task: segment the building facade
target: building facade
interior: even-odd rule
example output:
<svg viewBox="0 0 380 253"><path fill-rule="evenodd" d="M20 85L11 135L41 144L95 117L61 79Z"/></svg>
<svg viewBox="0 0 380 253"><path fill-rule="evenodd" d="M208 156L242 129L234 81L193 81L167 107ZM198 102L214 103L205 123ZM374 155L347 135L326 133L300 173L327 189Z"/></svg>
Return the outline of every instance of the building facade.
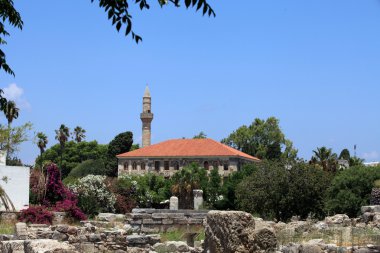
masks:
<svg viewBox="0 0 380 253"><path fill-rule="evenodd" d="M210 172L212 168L217 168L221 176L226 177L231 173L239 170L245 164L261 161L257 158L249 155L218 142L211 139L173 139L126 153L118 155L118 175L126 174L131 175L141 175L150 172L166 177L170 177L185 166L195 162L204 169Z"/></svg>
<svg viewBox="0 0 380 253"><path fill-rule="evenodd" d="M151 146L151 123L153 119L153 114L151 110L151 104L152 100L149 88L147 86L144 93L143 100L143 110L140 116L142 123L142 148L133 151L118 155L118 175L128 174L129 175L140 175L151 172L168 177L170 177L179 170L192 163L196 163L209 171L213 168L218 168L220 176L226 177L231 173L240 169L244 164L261 161L257 158L249 155L216 141L209 139L176 139L165 141Z"/></svg>

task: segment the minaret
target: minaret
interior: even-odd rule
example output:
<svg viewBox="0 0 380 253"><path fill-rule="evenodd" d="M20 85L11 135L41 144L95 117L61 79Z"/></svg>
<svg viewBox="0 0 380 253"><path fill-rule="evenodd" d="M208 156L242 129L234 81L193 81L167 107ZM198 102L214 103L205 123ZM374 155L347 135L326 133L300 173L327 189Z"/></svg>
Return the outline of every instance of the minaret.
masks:
<svg viewBox="0 0 380 253"><path fill-rule="evenodd" d="M142 123L142 147L150 146L151 144L151 123L153 119L153 113L151 113L151 97L149 88L146 86L143 98L143 111L140 116Z"/></svg>

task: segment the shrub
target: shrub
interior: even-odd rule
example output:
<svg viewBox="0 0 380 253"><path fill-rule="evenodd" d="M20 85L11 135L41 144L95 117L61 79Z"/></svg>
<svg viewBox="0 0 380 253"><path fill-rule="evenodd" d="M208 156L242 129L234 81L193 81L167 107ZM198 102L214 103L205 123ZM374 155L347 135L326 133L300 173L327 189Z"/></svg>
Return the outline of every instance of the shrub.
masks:
<svg viewBox="0 0 380 253"><path fill-rule="evenodd" d="M87 160L83 162L78 165L73 169L71 171L68 176L68 177L79 178L92 174L93 175L106 175L106 170L105 165L103 160L99 159L97 160Z"/></svg>
<svg viewBox="0 0 380 253"><path fill-rule="evenodd" d="M47 168L47 178L46 195L44 200L44 204L53 206L57 201L61 201L64 199L72 199L76 197L73 194L69 189L64 186L60 178L60 173L58 168L55 164L51 163Z"/></svg>
<svg viewBox="0 0 380 253"><path fill-rule="evenodd" d="M30 188L30 203L35 205L42 204L43 198L44 198L45 186L45 179L43 174L40 170L34 169L32 169L30 175L30 185L29 190Z"/></svg>
<svg viewBox="0 0 380 253"><path fill-rule="evenodd" d="M77 201L75 200L71 200L67 199L62 201L57 202L54 208L53 207L54 211L65 212L69 215L69 217L75 220L86 220L87 218L85 214L82 211L77 205Z"/></svg>
<svg viewBox="0 0 380 253"><path fill-rule="evenodd" d="M22 210L20 216L19 220L23 222L37 224L51 224L53 219L53 215L50 211L49 212L45 206L30 206L28 209Z"/></svg>
<svg viewBox="0 0 380 253"><path fill-rule="evenodd" d="M105 182L106 177L97 175L89 175L85 177L80 179L79 179L77 183L69 186L78 196L78 206L86 213L90 215L94 215L103 212L115 212L114 206L116 201L115 195L109 191Z"/></svg>
<svg viewBox="0 0 380 253"><path fill-rule="evenodd" d="M306 218L310 214L319 217L324 216L323 207L323 202L326 188L330 185L330 177L328 173L307 164L300 162L292 164L291 168L286 164L279 162L264 162L259 164L257 170L250 176L246 178L237 186L236 192L238 207L245 211L258 214L262 217L268 219L274 218L285 221L296 215Z"/></svg>
<svg viewBox="0 0 380 253"><path fill-rule="evenodd" d="M332 181L331 185L328 190L325 205L325 209L330 215L338 213L345 213L351 217L355 217L359 214L361 206L369 204L371 191L373 186L373 182L380 179L380 167L371 167L360 166L356 167L352 167L338 173Z"/></svg>

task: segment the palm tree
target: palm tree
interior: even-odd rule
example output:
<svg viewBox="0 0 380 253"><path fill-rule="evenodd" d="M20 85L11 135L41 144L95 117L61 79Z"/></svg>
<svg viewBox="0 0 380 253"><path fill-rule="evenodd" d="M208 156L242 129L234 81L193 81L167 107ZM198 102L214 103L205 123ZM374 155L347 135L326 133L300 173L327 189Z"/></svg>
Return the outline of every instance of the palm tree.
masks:
<svg viewBox="0 0 380 253"><path fill-rule="evenodd" d="M75 141L78 143L85 139L86 138L85 134L86 132L82 127L78 126L74 129L74 132L73 133Z"/></svg>
<svg viewBox="0 0 380 253"><path fill-rule="evenodd" d="M17 119L19 115L19 108L16 107L16 103L13 101L9 101L2 107L5 117L7 118L8 124L8 131L7 150L7 156L6 154L7 159L9 159L10 147L10 135L11 125L14 119Z"/></svg>
<svg viewBox="0 0 380 253"><path fill-rule="evenodd" d="M322 166L323 170L328 171L334 172L336 171L337 163L337 154L333 153L331 148L327 148L323 146L324 147L318 148L316 149L318 150L313 150L314 156L312 157L310 162Z"/></svg>
<svg viewBox="0 0 380 253"><path fill-rule="evenodd" d="M60 154L61 156L60 167L62 170L62 166L63 152L65 147L65 143L67 142L70 135L70 132L68 127L67 127L63 124L62 123L60 127L57 131L56 129L55 132L56 134L55 139L59 141L60 145Z"/></svg>
<svg viewBox="0 0 380 253"><path fill-rule="evenodd" d="M47 136L42 132L38 132L37 134L38 142L37 140L37 145L40 150L40 155L41 157L44 152L48 142Z"/></svg>

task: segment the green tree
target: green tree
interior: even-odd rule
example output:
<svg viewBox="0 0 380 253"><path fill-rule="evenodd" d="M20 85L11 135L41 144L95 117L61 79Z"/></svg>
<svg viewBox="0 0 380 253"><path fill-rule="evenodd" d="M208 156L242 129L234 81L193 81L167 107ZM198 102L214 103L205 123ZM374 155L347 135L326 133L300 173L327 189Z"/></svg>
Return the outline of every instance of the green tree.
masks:
<svg viewBox="0 0 380 253"><path fill-rule="evenodd" d="M79 142L83 141L86 137L85 135L86 131L82 127L78 126L74 128L73 137L75 141L79 143Z"/></svg>
<svg viewBox="0 0 380 253"><path fill-rule="evenodd" d="M350 157L349 164L351 166L363 166L364 164L364 159L358 158L360 157L352 156L354 157Z"/></svg>
<svg viewBox="0 0 380 253"><path fill-rule="evenodd" d="M16 107L16 103L13 101L8 101L5 106L4 105L3 111L8 123L7 128L8 126L8 129L9 133L11 129L11 125L14 119L17 119L19 115L19 108ZM7 159L9 159L10 144L10 140L11 136L9 134L7 144Z"/></svg>
<svg viewBox="0 0 380 253"><path fill-rule="evenodd" d="M133 143L133 133L129 131L118 134L110 143L109 143L107 152L108 156L106 167L108 171L108 176L114 177L117 176L117 155L130 151L131 148Z"/></svg>
<svg viewBox="0 0 380 253"><path fill-rule="evenodd" d="M255 164L245 164L241 170L232 173L225 179L224 179L222 187L222 194L223 198L215 204L217 209L226 210L236 210L237 208L237 204L236 191L237 185L241 182L246 178L252 175L255 170L257 169Z"/></svg>
<svg viewBox="0 0 380 253"><path fill-rule="evenodd" d="M311 159L310 163L315 164L316 164L322 167L324 171L335 172L336 172L337 168L337 154L333 153L331 148L327 148L323 146L324 147L318 148L316 149L318 150L313 150L314 155Z"/></svg>
<svg viewBox="0 0 380 253"><path fill-rule="evenodd" d="M37 138L37 145L40 151L40 155L41 157L44 152L48 143L48 139L46 135L42 132L38 132L36 136Z"/></svg>
<svg viewBox="0 0 380 253"><path fill-rule="evenodd" d="M65 151L62 157L62 168L61 166L62 179L68 176L71 171L80 164L85 161L90 160L101 160L104 164L107 159L107 145L98 144L98 141L91 141L89 142L83 141L79 143L72 141L68 141L65 145ZM61 160L60 152L61 148L59 143L48 148L42 155L38 156L35 163L38 164L43 164L51 162L55 163L59 163Z"/></svg>
<svg viewBox="0 0 380 253"><path fill-rule="evenodd" d="M179 171L173 175L172 180L172 185L171 190L173 195L177 196L179 199L179 209L193 209L194 205L193 198L194 200L193 190L198 189L202 189L205 193L207 188L208 180L207 173L205 169L199 167L199 165L195 163L191 164L191 165L184 167Z"/></svg>
<svg viewBox="0 0 380 253"><path fill-rule="evenodd" d="M243 210L252 213L259 214L262 218L269 219L277 218L277 220L288 221L293 215L298 215L305 219L310 214L318 217L323 217L324 213L323 204L326 189L330 183L329 174L311 165L306 164L302 162L295 162L289 167L287 163L268 161L261 163L251 176L244 179L237 187L236 192L238 207Z"/></svg>
<svg viewBox="0 0 380 253"><path fill-rule="evenodd" d="M206 139L207 137L207 136L202 130L201 132L193 137L193 139Z"/></svg>
<svg viewBox="0 0 380 253"><path fill-rule="evenodd" d="M24 124L23 125L9 128L2 125L0 125L0 150L8 149L8 157L12 157L13 154L19 150L19 148L20 144L24 142L29 140L28 132L32 129L32 123L28 122Z"/></svg>
<svg viewBox="0 0 380 253"><path fill-rule="evenodd" d="M343 149L340 154L339 157L339 159L343 159L349 161L350 161L350 153L348 149Z"/></svg>
<svg viewBox="0 0 380 253"><path fill-rule="evenodd" d="M216 167L212 169L209 175L209 181L207 187L207 198L206 200L208 204L212 207L215 207L221 193L222 180L217 167Z"/></svg>
<svg viewBox="0 0 380 253"><path fill-rule="evenodd" d="M370 203L370 197L373 186L373 182L380 179L380 167L371 167L359 166L357 167L350 167L350 168L340 172L335 176L328 190L325 205L326 210L330 216L337 213L344 213L352 217L356 217L360 212L360 206L367 205Z"/></svg>
<svg viewBox="0 0 380 253"><path fill-rule="evenodd" d="M60 168L62 171L62 162L65 145L68 140L69 136L70 136L70 132L68 127L67 127L63 124L62 123L60 127L57 131L56 129L55 132L56 134L55 139L59 141L60 147L60 153L61 159L59 165L60 163Z"/></svg>
<svg viewBox="0 0 380 253"><path fill-rule="evenodd" d="M23 26L23 22L20 15L14 7L13 1L11 0L0 0L0 18L1 16L0 23L0 45L8 44L7 43L4 39L4 37L9 36L9 34L5 28L5 23L7 22L12 26L21 30ZM14 73L7 63L5 54L0 48L0 69L3 69L5 72L14 76Z"/></svg>
<svg viewBox="0 0 380 253"><path fill-rule="evenodd" d="M295 159L297 156L297 151L290 140L286 139L279 125L279 120L274 117L270 117L269 119L263 120L256 118L251 125L247 126L244 125L240 127L232 133L226 138L222 140L222 142L236 149L261 159L275 160L284 159Z"/></svg>

